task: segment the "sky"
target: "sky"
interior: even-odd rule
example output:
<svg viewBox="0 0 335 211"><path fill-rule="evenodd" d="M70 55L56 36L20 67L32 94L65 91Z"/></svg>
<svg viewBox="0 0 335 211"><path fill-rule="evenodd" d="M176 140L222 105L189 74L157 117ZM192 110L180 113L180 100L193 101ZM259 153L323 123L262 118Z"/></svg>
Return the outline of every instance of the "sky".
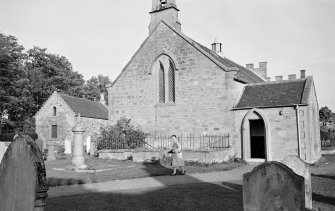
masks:
<svg viewBox="0 0 335 211"><path fill-rule="evenodd" d="M180 11L179 16L182 26L182 31L189 37L210 48L216 36L223 45L223 55L228 58L242 65L253 62L257 68L259 62L268 61L268 74L274 81L274 76L283 75L285 80L290 73L300 75L300 70L305 69L308 75L312 75L314 79L319 103L319 107L327 106L335 112L335 94L331 91L335 83L335 0L330 0L175 0ZM150 20L151 0L21 0L0 0L0 32L18 37L18 41L27 50L35 46L47 48L49 52L65 56L72 64L74 70L82 74L86 80L99 74L106 75L114 80L149 34L148 27Z"/></svg>

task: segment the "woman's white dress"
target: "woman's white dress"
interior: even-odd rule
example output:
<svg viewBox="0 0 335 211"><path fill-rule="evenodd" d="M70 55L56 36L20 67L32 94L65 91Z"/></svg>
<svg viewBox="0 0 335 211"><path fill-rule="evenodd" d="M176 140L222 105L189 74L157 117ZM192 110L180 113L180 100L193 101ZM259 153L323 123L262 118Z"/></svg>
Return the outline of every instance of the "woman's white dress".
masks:
<svg viewBox="0 0 335 211"><path fill-rule="evenodd" d="M172 163L172 167L177 167L184 166L184 161L183 156L181 150L180 144L177 142L173 142L172 146L172 150L175 152L172 154L173 158Z"/></svg>

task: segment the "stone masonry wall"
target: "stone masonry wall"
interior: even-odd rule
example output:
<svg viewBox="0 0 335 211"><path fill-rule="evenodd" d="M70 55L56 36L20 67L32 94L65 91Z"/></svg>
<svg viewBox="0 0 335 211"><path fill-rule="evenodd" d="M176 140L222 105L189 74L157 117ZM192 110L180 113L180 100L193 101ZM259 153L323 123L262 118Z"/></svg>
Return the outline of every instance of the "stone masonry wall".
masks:
<svg viewBox="0 0 335 211"><path fill-rule="evenodd" d="M309 135L310 144L309 142L310 148L310 152L311 156L310 158L310 162L313 163L320 159L321 157L321 141L320 136L319 115L319 111L318 104L315 92L315 87L313 83L310 93L308 110L309 116L309 125L308 129Z"/></svg>
<svg viewBox="0 0 335 211"><path fill-rule="evenodd" d="M40 110L36 116L36 131L38 135L44 142L44 146L51 145L65 145L65 140L71 140L72 144L74 135L72 131L73 128L76 124L76 115L62 99L58 94L53 94L44 106ZM94 133L98 133L100 126L106 125L108 124L108 120L89 118L82 117L82 123L85 130L83 137L83 143L86 144L86 138ZM51 138L51 125L57 125L58 129L56 139ZM53 107L56 107L57 111L56 116L53 116Z"/></svg>
<svg viewBox="0 0 335 211"><path fill-rule="evenodd" d="M73 111L65 104L61 97L54 93L48 100L44 106L40 109L36 116L36 131L38 135L44 142L44 146L49 145L64 145L64 141L67 136L70 137L72 136L72 128L74 125L73 118L75 115ZM55 139L51 138L51 125L57 125L58 129L57 134L57 138ZM53 116L53 107L56 107L57 111L56 116Z"/></svg>
<svg viewBox="0 0 335 211"><path fill-rule="evenodd" d="M270 123L271 137L271 146L272 160L276 161L280 161L288 155L298 155L297 123L296 116L296 111L294 107L283 107L279 108L265 108L260 110L268 117ZM241 134L242 120L249 110L235 110L235 122L234 120L235 128L231 136L232 142L237 144L233 145L233 146L238 153L238 157L242 157L242 141L238 141L242 139ZM306 118L305 111L306 107L299 108L300 122L306 122ZM279 113L282 112L282 115Z"/></svg>
<svg viewBox="0 0 335 211"><path fill-rule="evenodd" d="M110 122L114 124L120 117L125 116L132 119L133 124L139 125L146 131L163 135L180 134L225 134L230 133L233 129L232 119L234 114L231 110L241 92L243 85L233 80L235 72L226 72L220 68L209 59L192 46L162 22L158 27L142 46L123 71L114 85L109 90L109 116ZM169 56L173 61L177 69L175 73L175 104L162 106L156 103L157 94L153 91L157 85L155 82L155 74L150 74L156 70L151 70L153 63L157 57L163 53Z"/></svg>

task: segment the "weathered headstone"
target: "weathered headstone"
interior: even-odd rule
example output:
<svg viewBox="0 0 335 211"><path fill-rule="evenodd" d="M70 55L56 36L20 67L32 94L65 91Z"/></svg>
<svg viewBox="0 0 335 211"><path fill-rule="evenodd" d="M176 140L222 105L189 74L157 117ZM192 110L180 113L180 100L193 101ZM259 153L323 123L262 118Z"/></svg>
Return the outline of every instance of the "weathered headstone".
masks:
<svg viewBox="0 0 335 211"><path fill-rule="evenodd" d="M267 211L271 210L290 211L298 211L305 210L304 193L304 178L296 174L289 168L285 165L281 163L273 161L264 163L256 167L250 172L243 175L243 205L244 211Z"/></svg>
<svg viewBox="0 0 335 211"><path fill-rule="evenodd" d="M90 154L91 140L91 136L88 136L86 139L86 153Z"/></svg>
<svg viewBox="0 0 335 211"><path fill-rule="evenodd" d="M72 154L72 149L71 140L69 136L66 136L64 143L65 145L65 152L63 153L68 154Z"/></svg>
<svg viewBox="0 0 335 211"><path fill-rule="evenodd" d="M309 209L312 209L312 192L311 179L311 175L309 167L310 166L303 161L303 160L296 156L292 155L285 157L283 161L281 162L290 168L297 174L305 178L305 207Z"/></svg>
<svg viewBox="0 0 335 211"><path fill-rule="evenodd" d="M1 161L7 149L11 142L0 142L0 164L1 162Z"/></svg>
<svg viewBox="0 0 335 211"><path fill-rule="evenodd" d="M45 206L48 188L47 183L45 167L41 152L32 138L28 136L20 136L13 141L8 148L1 163L0 168L0 210L21 210L30 211L44 210Z"/></svg>
<svg viewBox="0 0 335 211"><path fill-rule="evenodd" d="M48 152L47 159L48 161L55 160L56 159L55 154L55 146L53 145L47 145Z"/></svg>

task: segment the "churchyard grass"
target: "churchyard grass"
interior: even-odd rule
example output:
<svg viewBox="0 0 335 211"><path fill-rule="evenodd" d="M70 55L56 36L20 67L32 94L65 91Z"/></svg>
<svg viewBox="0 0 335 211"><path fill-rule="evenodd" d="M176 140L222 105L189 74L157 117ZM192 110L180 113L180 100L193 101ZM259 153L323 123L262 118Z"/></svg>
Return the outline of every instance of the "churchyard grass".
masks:
<svg viewBox="0 0 335 211"><path fill-rule="evenodd" d="M150 189L121 191L117 193L95 193L91 192L87 193L69 196L54 197L48 198L46 210L133 210L135 206L139 210L200 210L204 209L209 210L242 210L242 182L237 181L236 183L218 184L200 183L169 186L159 189ZM325 155L321 162L311 166L312 180L313 204L313 210L318 211L328 211L335 210L335 155ZM102 165L108 164L113 165L136 166L132 168L114 171L96 178L96 181L111 180L130 178L137 178L141 177L154 176L153 172L158 175L167 175L171 173L171 169L166 167L164 163L162 165L135 163L131 161L101 160L90 158L87 163L92 163L96 162ZM244 163L232 163L237 166L230 166L227 164L226 169L213 165L201 167L201 164L194 164L186 168L188 173L227 170L243 164ZM80 173L57 171L58 178L70 178L75 176L79 179L83 179L83 182L89 182L91 176ZM56 166L56 162L54 163L49 162L47 165L47 170L49 177L56 172L54 171L48 172L50 166Z"/></svg>
<svg viewBox="0 0 335 211"><path fill-rule="evenodd" d="M123 161L110 159L101 159L90 157L85 157L85 163L93 169L88 172L83 172L65 171L66 167L70 164L70 156L65 159L50 161L46 161L46 167L48 182L50 186L57 186L78 184L102 182L114 180L131 179L156 176L170 175L172 172L172 167L169 165L171 161L151 162L137 163L130 160ZM203 173L217 171L225 171L245 165L245 162L236 162L214 163L204 164L196 162L186 162L186 173Z"/></svg>

